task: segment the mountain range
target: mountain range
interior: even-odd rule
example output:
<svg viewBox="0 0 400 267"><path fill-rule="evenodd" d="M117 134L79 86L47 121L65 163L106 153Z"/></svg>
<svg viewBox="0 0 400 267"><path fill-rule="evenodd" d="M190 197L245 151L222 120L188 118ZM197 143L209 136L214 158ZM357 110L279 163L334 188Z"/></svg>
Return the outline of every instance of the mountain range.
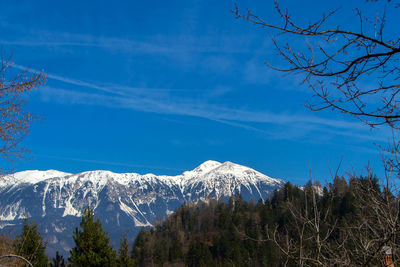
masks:
<svg viewBox="0 0 400 267"><path fill-rule="evenodd" d="M148 174L142 175L135 173L116 173L101 170L91 171L74 174L53 170L42 171L32 170L6 175L0 178L0 231L10 231L19 232L25 219L31 222L37 222L42 235L47 243L47 251L48 255L54 255L57 250L66 256L73 244L72 236L75 227L79 226L80 219L86 207L90 207L94 210L95 216L99 218L105 230L109 235L114 246L118 247L120 237L126 232L131 242L142 227L148 227L153 225L157 218L164 218L170 214L177 208L186 202L206 201L210 198L221 199L226 199L239 192L244 200L264 200L276 189L284 185L284 180L271 178L251 168L229 162L206 161L196 168L176 176L172 176Z"/></svg>

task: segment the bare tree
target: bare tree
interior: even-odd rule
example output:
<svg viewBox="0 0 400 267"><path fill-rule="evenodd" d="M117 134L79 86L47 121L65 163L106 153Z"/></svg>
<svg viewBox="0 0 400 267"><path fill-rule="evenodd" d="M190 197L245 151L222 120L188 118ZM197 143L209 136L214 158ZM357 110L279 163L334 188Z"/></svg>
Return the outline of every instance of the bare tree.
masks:
<svg viewBox="0 0 400 267"><path fill-rule="evenodd" d="M25 104L24 93L31 91L34 88L46 82L46 77L44 73L32 73L27 70L20 72L12 68L12 63L9 58L3 58L2 56L0 64L0 148L0 153L1 157L9 161L13 162L15 159L23 157L27 151L25 148L21 147L21 143L24 137L30 130L32 121L36 118L31 113L25 110Z"/></svg>
<svg viewBox="0 0 400 267"><path fill-rule="evenodd" d="M399 129L400 112L398 95L400 90L400 71L399 67L400 41L399 37L386 38L384 31L386 22L386 13L384 8L382 15L371 19L364 16L359 9L355 10L359 20L358 30L346 29L346 25L329 26L328 22L339 10L335 10L306 25L301 25L295 22L288 10L281 9L279 2L275 0L275 9L281 20L281 25L272 24L248 10L243 14L237 5L232 11L237 17L266 28L276 33L272 40L276 50L287 66L286 68L279 68L272 66L267 60L266 65L276 70L289 73L305 75L303 82L309 86L319 101L307 103L306 106L313 111L318 111L326 109L334 109L344 113L350 114L372 127L385 124L395 129ZM375 81L375 86L366 86L362 84L362 80L367 77ZM306 38L307 46L303 47L294 44L300 37L301 41ZM376 103L371 103L370 98L375 99ZM288 36L285 40L282 35Z"/></svg>
<svg viewBox="0 0 400 267"><path fill-rule="evenodd" d="M389 247L393 252L393 262L396 266L400 263L399 259L400 249L399 240L400 234L399 199L388 191L381 192L374 179L369 178L360 179L350 179L350 194L357 197L356 214L360 215L354 220L349 220L345 223L338 223L338 219L332 221L327 219L332 215L331 205L327 208L321 207L320 195L314 186L304 189L304 200L300 203L289 199L286 203L286 207L291 216L292 221L282 229L272 225L268 232L267 240L253 240L259 242L272 241L281 253L282 265L287 266L387 266L385 260L384 253Z"/></svg>
<svg viewBox="0 0 400 267"><path fill-rule="evenodd" d="M33 265L25 258L21 256L13 254L16 252L15 243L16 245L16 240L12 238L12 236L10 232L7 236L7 234L2 234L0 237L0 265L3 266L28 266L26 265L31 266Z"/></svg>
<svg viewBox="0 0 400 267"><path fill-rule="evenodd" d="M313 22L303 25L294 20L292 15L275 0L273 5L281 23L274 24L249 10L242 12L237 5L232 11L236 17L260 26L273 33L272 42L283 63L283 68L274 66L267 61L266 65L275 70L290 74L301 74L303 83L310 87L314 94L313 101L306 103L306 107L313 111L334 110L353 116L369 127L388 126L392 131L394 140L386 147L382 147L384 153L382 153L387 176L382 187L384 193L378 193L370 182L366 181L362 184L354 184L354 190L360 198L357 207L362 219L340 228L335 225L324 225L325 231L320 231L323 221L322 215L331 212L315 205L315 201L308 207L299 207L292 203L288 203L288 208L296 222L293 226L298 234L298 239L291 240L275 231L271 232L270 240L273 240L288 259L295 259L298 264L303 265L346 266L350 265L371 266L379 262L383 265L383 250L385 246L390 247L396 260L399 256L400 215L399 210L399 190L393 187L392 174L400 178L400 143L398 139L400 131L400 69L399 65L400 53L400 36L386 34L385 27L388 23L387 10L400 7L398 1L378 1L382 8L381 15L371 18L364 16L359 8L354 11L358 18L358 25L336 25L331 23L332 18L341 10L335 10L323 15ZM304 246L306 240L313 242L313 252ZM336 240L330 235L339 233L341 238ZM305 46L298 45L299 40L304 41ZM311 197L315 199L315 191Z"/></svg>

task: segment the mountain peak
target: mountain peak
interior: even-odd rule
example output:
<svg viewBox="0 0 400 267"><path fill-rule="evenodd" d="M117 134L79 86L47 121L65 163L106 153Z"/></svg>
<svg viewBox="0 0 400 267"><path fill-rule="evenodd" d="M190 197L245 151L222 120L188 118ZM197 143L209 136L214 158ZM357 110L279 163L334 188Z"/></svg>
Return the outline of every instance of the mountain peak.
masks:
<svg viewBox="0 0 400 267"><path fill-rule="evenodd" d="M227 161L223 163L212 160L208 160L192 170L176 176L157 175L149 174L142 175L135 173L116 173L104 170L97 170L71 174L53 170L41 171L37 170L25 171L0 177L0 229L7 230L22 225L25 218L37 222L46 239L50 241L48 247L54 254L56 250L66 253L71 249L70 234L75 226L79 224L80 218L86 207L91 207L102 222L105 230L109 233L114 245L118 244L119 237L125 232L135 235L144 226L150 226L161 216L165 218L185 202L192 201L206 201L211 198L220 199L225 199L238 193L242 194L243 199L248 201L252 199L265 199L276 189L284 185L282 180L270 178L250 168Z"/></svg>
<svg viewBox="0 0 400 267"><path fill-rule="evenodd" d="M194 172L199 173L204 173L216 168L222 165L223 164L217 161L212 160L208 160L206 161L198 166L198 167L193 170Z"/></svg>
<svg viewBox="0 0 400 267"><path fill-rule="evenodd" d="M228 161L226 161L216 168L215 169L216 171L223 172L237 172L250 171L254 171L254 170L248 167L238 164Z"/></svg>
<svg viewBox="0 0 400 267"><path fill-rule="evenodd" d="M239 166L243 166L229 161L225 161L221 166L234 167Z"/></svg>

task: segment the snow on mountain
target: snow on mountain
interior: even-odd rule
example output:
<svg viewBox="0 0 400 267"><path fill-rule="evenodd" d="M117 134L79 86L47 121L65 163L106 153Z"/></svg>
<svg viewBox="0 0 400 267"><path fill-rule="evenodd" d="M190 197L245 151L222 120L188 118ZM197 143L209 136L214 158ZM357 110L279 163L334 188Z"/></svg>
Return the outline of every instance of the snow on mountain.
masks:
<svg viewBox="0 0 400 267"><path fill-rule="evenodd" d="M105 230L109 233L113 242L117 244L120 236L126 231L132 239L142 226L151 226L158 216L166 217L185 202L190 201L201 201L210 198L225 199L240 192L244 200L251 200L266 199L271 192L284 184L283 180L271 178L250 168L229 162L222 163L210 160L203 163L193 170L174 176L148 174L142 175L135 173L117 173L99 170L73 174L53 170L43 171L26 171L0 177L0 229L6 230L12 228L19 230L24 219L38 222L40 229L48 241L49 252L54 253L56 249L67 252L73 244L71 236L74 228L79 225L80 219L86 207L90 207L95 210L95 215L99 217Z"/></svg>
<svg viewBox="0 0 400 267"><path fill-rule="evenodd" d="M270 189L279 187L284 182L281 180L271 178L256 171L250 168L227 161L222 164L209 164L206 169L198 175L191 176L187 181L184 193L191 196L191 200L200 199L212 196L218 199L225 196L229 197L237 193L241 193L246 201L252 198L256 200L266 198L270 192Z"/></svg>
<svg viewBox="0 0 400 267"><path fill-rule="evenodd" d="M208 160L200 165L196 168L194 170L185 172L184 175L188 177L192 177L191 176L204 174L211 171L216 168L222 165L222 163L216 161L210 160Z"/></svg>
<svg viewBox="0 0 400 267"><path fill-rule="evenodd" d="M64 177L72 174L66 173L55 170L40 171L38 170L27 170L29 171L25 171L19 172L1 177L0 178L0 186L5 186L10 185L27 183L34 184L51 178L58 177Z"/></svg>

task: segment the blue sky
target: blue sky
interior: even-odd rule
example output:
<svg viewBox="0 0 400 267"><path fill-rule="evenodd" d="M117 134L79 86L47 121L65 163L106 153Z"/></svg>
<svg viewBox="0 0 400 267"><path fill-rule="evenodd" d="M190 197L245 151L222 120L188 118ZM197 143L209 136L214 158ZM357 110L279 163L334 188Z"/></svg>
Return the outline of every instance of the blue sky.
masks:
<svg viewBox="0 0 400 267"><path fill-rule="evenodd" d="M32 161L18 161L15 166L18 171L29 169L56 169L68 172L78 172L97 169L105 169L117 172L136 172L174 175L195 167L206 160L229 161L249 166L268 175L301 184L310 178L310 169L313 177L322 181L330 181L330 169L334 172L343 156L341 173L353 170L361 172L368 163L378 174L382 174L379 150L374 143L384 143L391 137L386 129L372 131L352 118L331 111L314 113L304 107L305 102L312 98L311 90L300 84L301 76L284 75L263 66L266 59L278 66L282 64L274 51L267 31L234 17L229 11L234 5L234 1L0 1L0 43L4 53L12 53L16 68L28 67L32 70L42 70L48 74L48 83L29 94L28 110L41 116L44 120L34 123L31 133L24 140L24 145L31 150ZM341 6L341 15L333 19L332 24L339 23L356 28L357 19L351 9L358 6L373 15L380 11L378 4L355 1L281 1L282 6L289 8L301 22L309 22L319 14ZM251 9L261 16L277 21L272 1L237 1L238 7Z"/></svg>

